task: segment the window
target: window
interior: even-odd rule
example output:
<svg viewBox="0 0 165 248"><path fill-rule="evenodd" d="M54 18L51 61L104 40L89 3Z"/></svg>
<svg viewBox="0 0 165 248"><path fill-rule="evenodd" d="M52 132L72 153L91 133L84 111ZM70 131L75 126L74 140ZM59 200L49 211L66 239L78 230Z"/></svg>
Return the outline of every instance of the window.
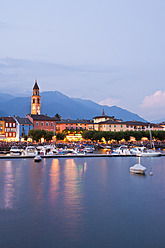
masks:
<svg viewBox="0 0 165 248"><path fill-rule="evenodd" d="M13 137L15 137L15 133L13 133Z"/></svg>
<svg viewBox="0 0 165 248"><path fill-rule="evenodd" d="M116 127L116 125L113 126Z"/></svg>
<svg viewBox="0 0 165 248"><path fill-rule="evenodd" d="M53 126L53 122L51 122L51 126Z"/></svg>
<svg viewBox="0 0 165 248"><path fill-rule="evenodd" d="M116 132L116 129L114 129L114 132Z"/></svg>
<svg viewBox="0 0 165 248"><path fill-rule="evenodd" d="M6 133L6 137L8 137L8 133Z"/></svg>
<svg viewBox="0 0 165 248"><path fill-rule="evenodd" d="M41 122L41 126L43 126L43 122Z"/></svg>
<svg viewBox="0 0 165 248"><path fill-rule="evenodd" d="M48 126L48 122L46 122L46 126Z"/></svg>
<svg viewBox="0 0 165 248"><path fill-rule="evenodd" d="M123 127L122 124L121 127Z"/></svg>
<svg viewBox="0 0 165 248"><path fill-rule="evenodd" d="M108 130L111 132L111 129Z"/></svg>
<svg viewBox="0 0 165 248"><path fill-rule="evenodd" d="M35 103L35 99L33 99L33 103Z"/></svg>
<svg viewBox="0 0 165 248"><path fill-rule="evenodd" d="M38 105L40 103L40 99L38 97L37 101Z"/></svg>
<svg viewBox="0 0 165 248"><path fill-rule="evenodd" d="M38 122L36 122L36 126L38 126Z"/></svg>
<svg viewBox="0 0 165 248"><path fill-rule="evenodd" d="M9 127L13 126L12 125L12 123L9 123Z"/></svg>
<svg viewBox="0 0 165 248"><path fill-rule="evenodd" d="M8 127L8 123L6 123L6 127Z"/></svg>
<svg viewBox="0 0 165 248"><path fill-rule="evenodd" d="M13 123L13 127L15 127L15 123Z"/></svg>
<svg viewBox="0 0 165 248"><path fill-rule="evenodd" d="M10 138L12 135L12 133L9 133Z"/></svg>
<svg viewBox="0 0 165 248"><path fill-rule="evenodd" d="M111 125L108 126L111 127Z"/></svg>

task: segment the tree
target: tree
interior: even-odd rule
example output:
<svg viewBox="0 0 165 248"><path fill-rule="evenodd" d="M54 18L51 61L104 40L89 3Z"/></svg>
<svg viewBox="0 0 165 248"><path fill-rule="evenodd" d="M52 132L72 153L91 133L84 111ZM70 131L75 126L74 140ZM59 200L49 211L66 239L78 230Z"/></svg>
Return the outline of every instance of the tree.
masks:
<svg viewBox="0 0 165 248"><path fill-rule="evenodd" d="M37 129L35 130L33 129L29 131L29 136L34 140L37 142L39 142L40 139L45 137L46 131L45 130Z"/></svg>
<svg viewBox="0 0 165 248"><path fill-rule="evenodd" d="M59 140L64 140L65 136L66 137L65 133L62 133L58 132L56 136L56 139Z"/></svg>
<svg viewBox="0 0 165 248"><path fill-rule="evenodd" d="M46 131L45 137L43 137L47 140L45 141L49 141L53 139L52 138L54 135L53 131Z"/></svg>
<svg viewBox="0 0 165 248"><path fill-rule="evenodd" d="M60 120L61 116L57 113L56 112L55 117Z"/></svg>

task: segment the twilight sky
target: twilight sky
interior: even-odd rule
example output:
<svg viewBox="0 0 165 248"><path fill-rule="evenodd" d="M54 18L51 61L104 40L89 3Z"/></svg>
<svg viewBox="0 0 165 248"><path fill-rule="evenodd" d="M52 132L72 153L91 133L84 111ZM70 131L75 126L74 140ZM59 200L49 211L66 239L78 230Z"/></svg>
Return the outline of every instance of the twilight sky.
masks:
<svg viewBox="0 0 165 248"><path fill-rule="evenodd" d="M164 30L165 16L165 0L101 0L30 0L26 1L20 0L6 0L1 2L0 13L0 92L10 93L14 95L27 94L31 95L32 88L35 80L37 78L41 91L51 90L52 91L57 90L71 97L77 97L85 99L90 99L96 102L110 106L116 105L138 114L149 121L154 120L165 119L165 86L164 82L165 78L165 34Z"/></svg>

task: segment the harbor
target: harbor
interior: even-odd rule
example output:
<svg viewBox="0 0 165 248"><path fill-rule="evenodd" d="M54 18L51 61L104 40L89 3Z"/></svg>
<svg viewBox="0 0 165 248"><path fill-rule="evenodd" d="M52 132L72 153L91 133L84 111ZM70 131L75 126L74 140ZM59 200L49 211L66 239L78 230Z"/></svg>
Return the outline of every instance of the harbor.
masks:
<svg viewBox="0 0 165 248"><path fill-rule="evenodd" d="M31 159L4 159L0 160L0 210L2 214L0 216L0 222L1 226L0 231L1 236L0 243L0 247L19 247L23 248L32 247L48 248L59 247L133 247L135 248L145 247L156 248L158 241L160 247L164 247L164 230L165 226L164 207L164 191L162 190L165 186L165 156L146 158L141 158L141 164L147 168L146 175L134 175L130 173L129 168L138 162L138 158L133 156L107 157L82 157L44 158L42 163L37 164ZM152 169L153 174L152 178L149 173ZM155 230L159 230L159 235L156 234ZM125 238L128 231L129 235Z"/></svg>

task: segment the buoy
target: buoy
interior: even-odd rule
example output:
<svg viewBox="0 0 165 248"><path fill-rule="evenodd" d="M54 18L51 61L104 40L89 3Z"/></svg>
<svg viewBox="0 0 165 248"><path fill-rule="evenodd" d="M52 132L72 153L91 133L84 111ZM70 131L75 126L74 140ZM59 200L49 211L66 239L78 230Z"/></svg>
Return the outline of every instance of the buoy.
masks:
<svg viewBox="0 0 165 248"><path fill-rule="evenodd" d="M153 172L148 173L151 175L149 176L153 176Z"/></svg>

